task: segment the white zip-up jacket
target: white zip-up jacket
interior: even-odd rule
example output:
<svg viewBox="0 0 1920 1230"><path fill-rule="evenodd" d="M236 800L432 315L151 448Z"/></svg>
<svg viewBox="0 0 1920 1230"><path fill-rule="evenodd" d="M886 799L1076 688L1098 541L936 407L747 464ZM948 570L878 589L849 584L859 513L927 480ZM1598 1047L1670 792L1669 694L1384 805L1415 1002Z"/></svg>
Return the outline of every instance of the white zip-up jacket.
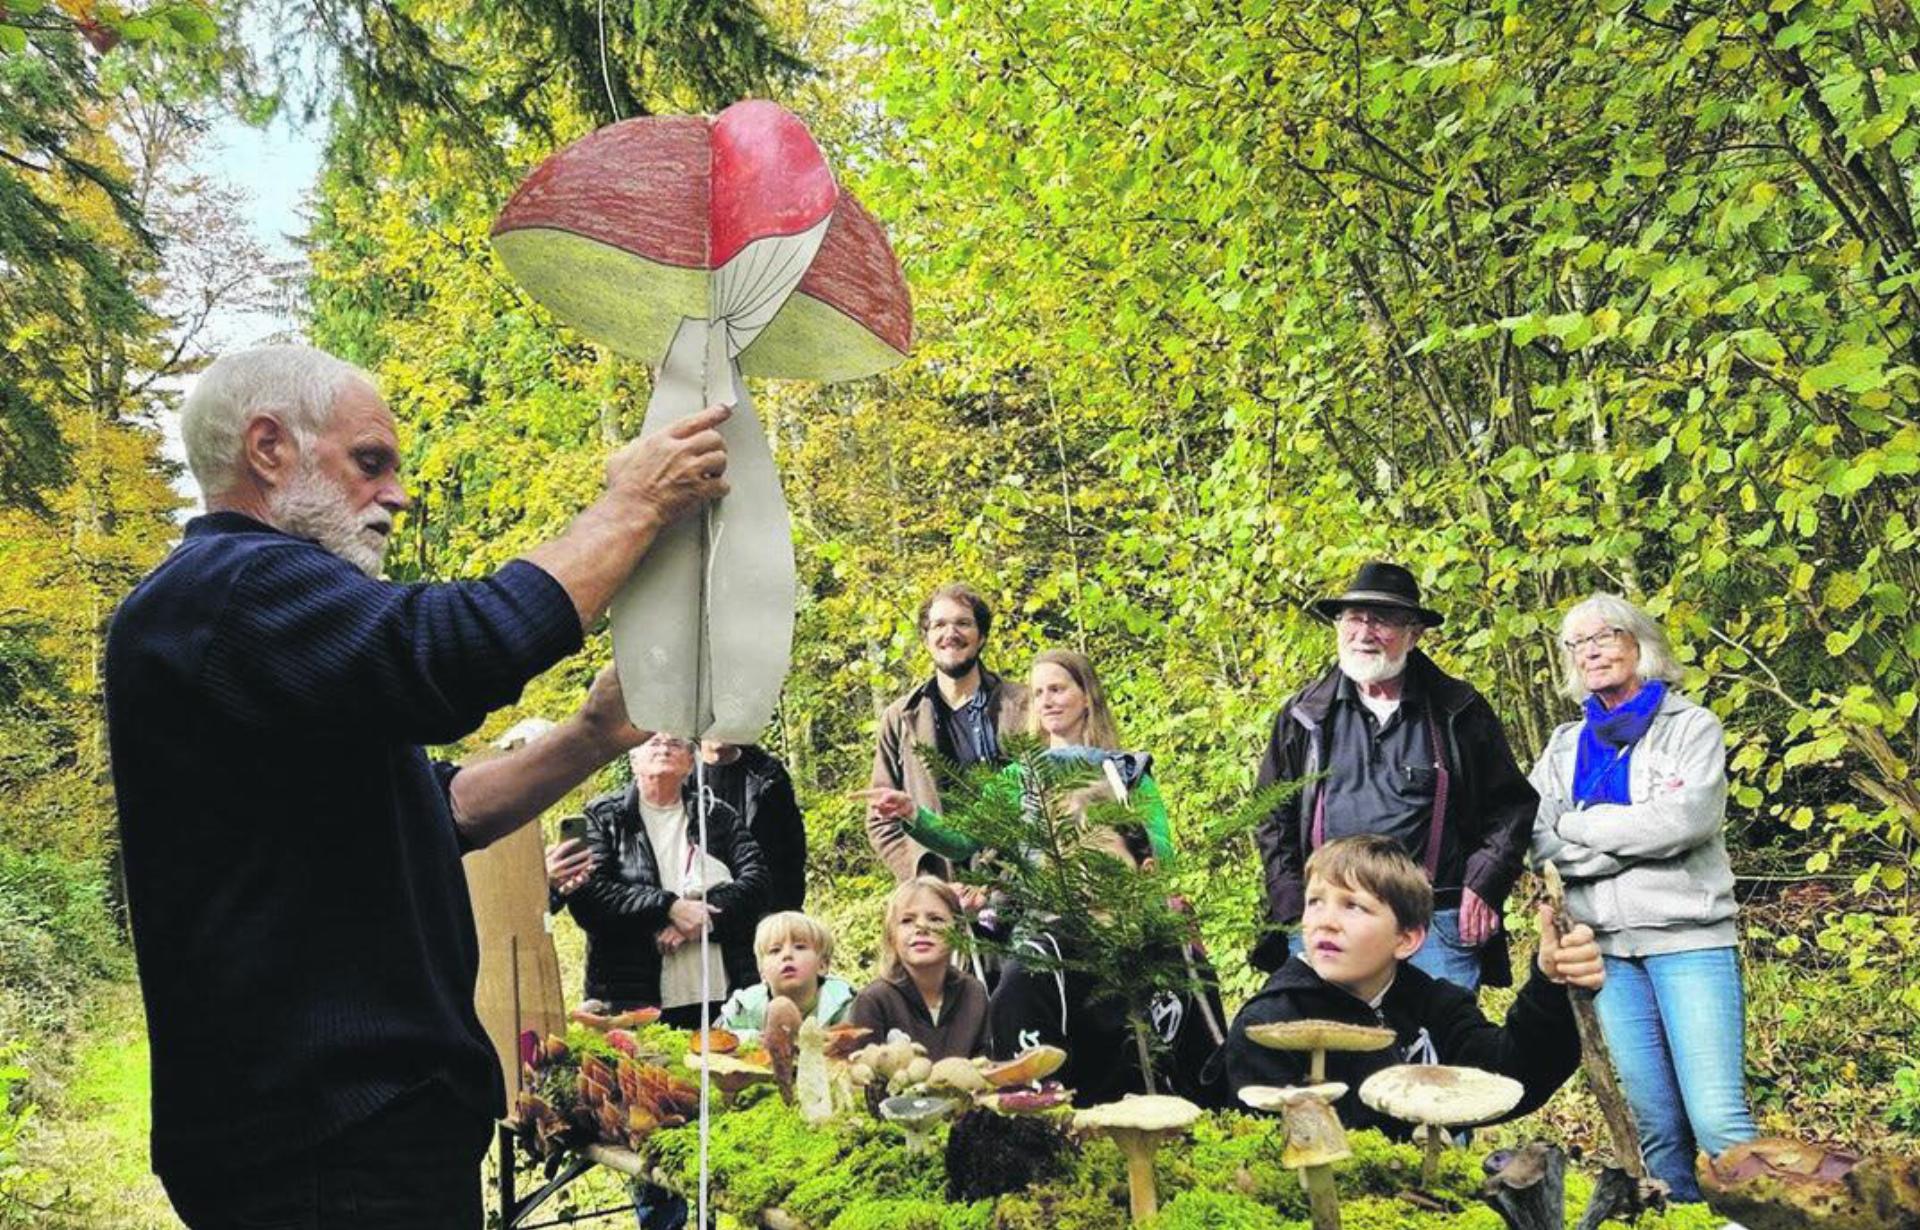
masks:
<svg viewBox="0 0 1920 1230"><path fill-rule="evenodd" d="M1714 713L1670 690L1645 735L1629 752L1630 803L1575 806L1571 789L1582 722L1559 726L1529 777L1540 797L1529 857L1536 868L1551 860L1566 878L1568 913L1593 927L1601 952L1614 957L1638 957L1736 944L1734 881L1723 837L1726 804L1725 735Z"/></svg>

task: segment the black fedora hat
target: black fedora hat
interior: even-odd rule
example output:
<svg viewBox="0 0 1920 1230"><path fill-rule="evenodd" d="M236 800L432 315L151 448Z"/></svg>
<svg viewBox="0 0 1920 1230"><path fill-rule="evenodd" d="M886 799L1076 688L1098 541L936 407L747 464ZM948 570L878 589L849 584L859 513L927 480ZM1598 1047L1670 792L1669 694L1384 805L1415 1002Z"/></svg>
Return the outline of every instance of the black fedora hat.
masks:
<svg viewBox="0 0 1920 1230"><path fill-rule="evenodd" d="M1359 605L1400 608L1412 612L1423 626L1434 627L1443 623L1443 616L1438 612L1421 605L1419 587L1412 574L1404 567L1384 561L1370 561L1360 566L1344 592L1334 597L1318 599L1311 604L1313 610L1331 621L1346 607Z"/></svg>

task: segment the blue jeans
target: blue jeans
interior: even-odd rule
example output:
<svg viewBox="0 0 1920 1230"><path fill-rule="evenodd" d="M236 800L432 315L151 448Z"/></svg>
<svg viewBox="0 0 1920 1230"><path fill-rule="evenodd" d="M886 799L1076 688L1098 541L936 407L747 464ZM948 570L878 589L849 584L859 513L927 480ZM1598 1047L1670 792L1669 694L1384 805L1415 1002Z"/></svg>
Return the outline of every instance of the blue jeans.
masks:
<svg viewBox="0 0 1920 1230"><path fill-rule="evenodd" d="M1634 958L1605 957L1606 980L1595 1001L1605 1039L1639 1129L1644 1158L1652 1175L1667 1182L1675 1201L1697 1202L1702 1199L1693 1168L1697 1148L1712 1156L1758 1135L1744 1093L1744 1002L1736 948L1720 947Z"/></svg>
<svg viewBox="0 0 1920 1230"><path fill-rule="evenodd" d="M1470 991L1478 992L1481 982L1480 954L1478 949L1463 945L1459 938L1458 909L1448 909L1435 912L1426 940L1408 962L1433 977L1452 982ZM1302 952L1301 934L1297 924L1287 935L1289 960Z"/></svg>
<svg viewBox="0 0 1920 1230"><path fill-rule="evenodd" d="M1453 983L1470 991L1477 992L1481 985L1481 964L1480 949L1462 944L1459 933L1459 909L1453 908L1436 911L1424 942L1408 961L1432 977Z"/></svg>

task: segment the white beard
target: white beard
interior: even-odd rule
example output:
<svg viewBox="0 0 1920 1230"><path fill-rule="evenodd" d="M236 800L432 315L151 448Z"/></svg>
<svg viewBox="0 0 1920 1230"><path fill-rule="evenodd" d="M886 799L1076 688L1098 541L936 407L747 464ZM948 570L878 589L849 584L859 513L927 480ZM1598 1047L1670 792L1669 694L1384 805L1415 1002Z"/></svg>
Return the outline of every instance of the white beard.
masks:
<svg viewBox="0 0 1920 1230"><path fill-rule="evenodd" d="M274 526L287 533L312 539L370 577L379 577L391 527L391 518L383 508L356 515L340 487L305 464L291 484L268 497L268 513Z"/></svg>
<svg viewBox="0 0 1920 1230"><path fill-rule="evenodd" d="M1408 654L1404 651L1395 658L1381 653L1364 653L1341 647L1338 651L1340 668L1344 674L1356 684L1364 686L1376 684L1399 677L1405 669Z"/></svg>

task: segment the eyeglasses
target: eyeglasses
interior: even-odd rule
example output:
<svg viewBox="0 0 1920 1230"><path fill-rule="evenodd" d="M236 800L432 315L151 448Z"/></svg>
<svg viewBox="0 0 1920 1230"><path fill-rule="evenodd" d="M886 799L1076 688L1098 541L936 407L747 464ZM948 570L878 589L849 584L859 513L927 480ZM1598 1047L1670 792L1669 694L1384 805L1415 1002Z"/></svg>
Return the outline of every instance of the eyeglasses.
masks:
<svg viewBox="0 0 1920 1230"><path fill-rule="evenodd" d="M1342 610L1336 615L1334 622L1338 625L1353 627L1367 626L1390 630L1397 630L1411 626L1414 620L1408 615L1349 607Z"/></svg>
<svg viewBox="0 0 1920 1230"><path fill-rule="evenodd" d="M1601 648L1610 647L1618 643L1625 634L1622 629L1606 627L1585 636L1561 641L1564 648L1576 657L1589 647Z"/></svg>

